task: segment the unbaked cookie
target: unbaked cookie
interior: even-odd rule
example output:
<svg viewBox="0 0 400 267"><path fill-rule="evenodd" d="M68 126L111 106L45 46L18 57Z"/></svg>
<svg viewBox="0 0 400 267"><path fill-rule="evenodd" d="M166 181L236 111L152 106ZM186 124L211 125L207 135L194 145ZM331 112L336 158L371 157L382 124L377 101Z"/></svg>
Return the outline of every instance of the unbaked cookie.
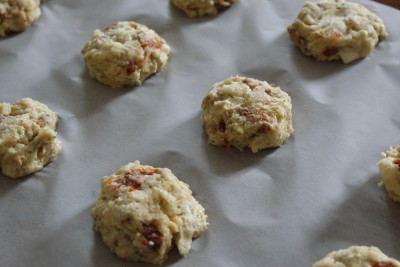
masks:
<svg viewBox="0 0 400 267"><path fill-rule="evenodd" d="M181 255L186 255L190 250L192 239L202 234L207 228L207 217L204 209L194 198L188 185L178 180L168 168L155 168L150 166L140 165L139 160L123 166L112 175L103 178L101 190L98 200L92 211L95 227L108 247L121 258L133 261L140 261L160 264L167 259L167 253L175 243Z"/></svg>
<svg viewBox="0 0 400 267"><path fill-rule="evenodd" d="M230 7L239 0L171 0L174 5L185 12L187 16L192 17L199 17L208 15L215 16L220 12Z"/></svg>
<svg viewBox="0 0 400 267"><path fill-rule="evenodd" d="M382 252L382 251L375 247L359 246L353 246L346 249L337 250L330 253L322 259L311 266L314 267L400 267L400 264L397 260L390 258Z"/></svg>
<svg viewBox="0 0 400 267"><path fill-rule="evenodd" d="M0 103L0 163L3 174L13 178L24 176L33 173L42 169L44 165L53 160L61 152L61 144L56 138L56 126L58 118L56 113L51 110L45 105L29 98L24 98L12 104L6 103Z"/></svg>
<svg viewBox="0 0 400 267"><path fill-rule="evenodd" d="M381 182L388 193L390 198L394 201L400 202L400 145L388 148L387 153L382 153L382 159L378 163L378 164L382 179Z"/></svg>
<svg viewBox="0 0 400 267"><path fill-rule="evenodd" d="M92 36L84 46L81 51L90 76L105 84L114 88L118 88L139 85L147 78L151 75L159 71L166 65L170 49L165 40L159 36L156 32L143 25L130 21L123 21L107 26L103 31L95 30Z"/></svg>
<svg viewBox="0 0 400 267"><path fill-rule="evenodd" d="M203 112L202 116L207 134L208 134L210 144L229 147L233 146L242 151L245 147L250 147L253 152L266 148L279 146L290 137L293 132L292 119L292 108L291 99L289 95L278 87L272 86L265 81L235 76L213 85L208 94L204 99L201 105Z"/></svg>
<svg viewBox="0 0 400 267"><path fill-rule="evenodd" d="M4 37L10 33L20 32L25 30L36 20L41 16L40 4L40 0L0 0L0 37Z"/></svg>
<svg viewBox="0 0 400 267"><path fill-rule="evenodd" d="M307 1L302 8L293 24L288 27L288 31L291 39L300 49L305 55L314 57L318 60L322 61L341 60L345 63L349 63L357 59L365 57L372 51L379 41L389 36L381 19L376 15L360 4L356 3L348 2L344 0L322 0L315 3Z"/></svg>

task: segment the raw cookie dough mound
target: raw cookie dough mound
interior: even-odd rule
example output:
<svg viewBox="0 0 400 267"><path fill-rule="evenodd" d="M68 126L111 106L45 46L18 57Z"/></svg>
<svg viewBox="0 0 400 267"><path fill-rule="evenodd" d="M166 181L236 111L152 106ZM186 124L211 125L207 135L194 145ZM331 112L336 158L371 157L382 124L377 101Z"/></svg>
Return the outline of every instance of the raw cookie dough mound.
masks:
<svg viewBox="0 0 400 267"><path fill-rule="evenodd" d="M178 247L180 254L185 255L189 252L192 239L200 235L206 230L207 226L205 210L194 198L188 185L178 180L169 169L140 165L139 160L122 167L111 176L103 178L101 191L97 202L92 211L95 227L108 247L120 257L127 260L148 262L160 264L167 259L167 254L174 244Z"/></svg>
<svg viewBox="0 0 400 267"><path fill-rule="evenodd" d="M139 85L147 78L151 75L159 71L166 65L170 49L165 40L159 36L156 32L143 25L130 21L118 22L107 27L103 31L95 30L90 40L86 43L81 51L90 76L107 85L116 88Z"/></svg>
<svg viewBox="0 0 400 267"><path fill-rule="evenodd" d="M375 247L359 246L353 246L346 249L338 250L330 253L322 259L311 266L314 267L400 267L400 263L397 261L386 256L382 251Z"/></svg>
<svg viewBox="0 0 400 267"><path fill-rule="evenodd" d="M382 159L378 163L382 179L381 184L383 184L390 197L393 201L400 202L400 145L396 145L398 146L390 147L386 153L382 153Z"/></svg>
<svg viewBox="0 0 400 267"><path fill-rule="evenodd" d="M373 50L377 43L388 35L381 19L373 13L360 4L348 2L344 0L322 0L315 3L306 1L293 24L288 27L288 31L291 39L300 49L305 55L314 57L318 60L322 61L341 60L345 63L349 63L357 59L365 57Z"/></svg>
<svg viewBox="0 0 400 267"><path fill-rule="evenodd" d="M0 103L0 164L3 174L13 178L24 176L33 173L42 169L44 165L53 160L61 152L61 144L56 138L56 126L58 118L56 113L51 110L45 105L29 98L24 98L12 104L4 103Z"/></svg>
<svg viewBox="0 0 400 267"><path fill-rule="evenodd" d="M26 30L31 24L41 16L40 4L40 0L0 0L0 37L4 37L10 33L19 32Z"/></svg>
<svg viewBox="0 0 400 267"><path fill-rule="evenodd" d="M215 16L220 12L230 7L239 0L171 0L174 5L185 12L187 16L192 17L199 17L208 15Z"/></svg>
<svg viewBox="0 0 400 267"><path fill-rule="evenodd" d="M265 81L242 77L230 77L224 81L214 84L208 94L204 99L201 106L203 110L202 116L210 144L229 147L233 146L242 151L245 147L250 147L253 152L266 148L279 146L290 137L293 132L292 121L292 106L290 96L279 88L272 86Z"/></svg>

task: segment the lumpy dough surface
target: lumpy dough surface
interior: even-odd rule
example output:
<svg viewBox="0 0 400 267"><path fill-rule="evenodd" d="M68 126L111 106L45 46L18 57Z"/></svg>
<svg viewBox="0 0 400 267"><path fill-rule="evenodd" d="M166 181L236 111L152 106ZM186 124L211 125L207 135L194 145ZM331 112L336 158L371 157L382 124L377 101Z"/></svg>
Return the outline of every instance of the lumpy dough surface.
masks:
<svg viewBox="0 0 400 267"><path fill-rule="evenodd" d="M400 264L397 260L390 258L386 255L379 249L377 247L357 246L350 246L352 247L331 252L322 259L312 265L312 267L400 267Z"/></svg>
<svg viewBox="0 0 400 267"><path fill-rule="evenodd" d="M10 177L15 178L27 175L33 173L42 169L44 165L53 160L61 152L61 144L56 138L57 133L55 131L58 118L56 113L51 110L45 105L29 98L25 98L18 101L13 104L5 103L0 103L0 159L1 169L4 174Z"/></svg>
<svg viewBox="0 0 400 267"><path fill-rule="evenodd" d="M299 13L293 24L288 27L288 31L291 39L300 49L306 55L311 56L321 61L341 60L345 63L349 63L357 59L368 56L380 40L384 39L388 34L382 21L379 17L360 4L356 3L348 2L344 0L323 0L318 2L306 2Z"/></svg>
<svg viewBox="0 0 400 267"><path fill-rule="evenodd" d="M235 76L214 84L203 100L202 105L203 112L202 117L209 140L210 144L229 147L233 146L241 150L248 146L254 152L266 148L275 147L279 146L289 138L293 132L292 119L292 108L291 99L289 95L278 87L273 86L266 82L250 78Z"/></svg>
<svg viewBox="0 0 400 267"><path fill-rule="evenodd" d="M40 0L0 0L0 38L12 33L20 32L25 30L36 20L41 16Z"/></svg>
<svg viewBox="0 0 400 267"><path fill-rule="evenodd" d="M84 46L81 51L90 76L104 84L114 88L119 88L139 85L151 75L163 69L167 62L170 50L170 48L164 39L160 37L157 33L146 26L132 21L123 21L108 26L103 30L95 30L91 37Z"/></svg>
<svg viewBox="0 0 400 267"><path fill-rule="evenodd" d="M382 157L378 164L382 180L380 181L383 185L389 196L393 201L400 202L400 144L395 146L391 147L385 152L387 153L382 153Z"/></svg>
<svg viewBox="0 0 400 267"><path fill-rule="evenodd" d="M202 234L207 228L207 217L204 209L194 198L188 185L180 181L168 168L155 168L151 166L141 165L138 160L123 166L112 175L102 179L101 190L97 203L92 211L95 227L108 247L121 258L132 261L139 261L160 264L167 259L168 253L175 243L180 254L187 255L191 247L192 239Z"/></svg>
<svg viewBox="0 0 400 267"><path fill-rule="evenodd" d="M200 17L209 15L214 16L220 12L227 9L237 2L239 0L170 0L175 6L183 11L187 16L192 17Z"/></svg>

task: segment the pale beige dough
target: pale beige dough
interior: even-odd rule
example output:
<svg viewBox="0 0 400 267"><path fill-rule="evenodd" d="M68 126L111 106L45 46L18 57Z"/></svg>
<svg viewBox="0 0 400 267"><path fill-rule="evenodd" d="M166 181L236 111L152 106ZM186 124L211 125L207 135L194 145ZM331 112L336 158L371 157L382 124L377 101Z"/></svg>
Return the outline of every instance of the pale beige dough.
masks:
<svg viewBox="0 0 400 267"><path fill-rule="evenodd" d="M279 88L271 85L266 82L250 78L235 76L214 84L204 99L201 105L203 112L202 117L209 140L210 144L229 147L233 146L241 150L248 146L254 152L266 148L275 147L279 146L290 137L293 132L292 119L292 106L290 96Z"/></svg>
<svg viewBox="0 0 400 267"><path fill-rule="evenodd" d="M170 50L170 48L164 39L159 36L156 32L141 24L131 21L123 21L107 26L103 31L95 30L91 37L84 46L81 51L90 76L104 84L115 88L119 88L139 85L151 75L163 69L167 62Z"/></svg>
<svg viewBox="0 0 400 267"><path fill-rule="evenodd" d="M382 153L382 159L378 163L378 165L382 179L381 182L388 193L390 199L397 202L400 202L400 145L396 145L388 149L386 153Z"/></svg>
<svg viewBox="0 0 400 267"><path fill-rule="evenodd" d="M378 42L388 36L388 34L382 21L379 17L360 4L356 3L348 2L344 0L322 0L316 3L308 1L305 3L293 24L288 27L288 31L291 39L300 49L305 55L314 57L318 60L322 61L341 60L345 63L349 63L357 59L365 57L372 52Z"/></svg>
<svg viewBox="0 0 400 267"><path fill-rule="evenodd" d="M56 138L56 126L58 118L56 113L51 110L45 105L29 98L24 98L12 104L6 103L0 103L0 164L3 174L13 178L24 176L39 171L44 165L53 160L61 152L61 144Z"/></svg>
<svg viewBox="0 0 400 267"><path fill-rule="evenodd" d="M350 246L352 247L331 252L321 260L313 264L312 267L400 267L400 264L397 260L390 258L386 255L379 249L377 247L357 246Z"/></svg>
<svg viewBox="0 0 400 267"><path fill-rule="evenodd" d="M213 16L217 15L220 12L230 7L239 0L170 0L175 6L184 11L187 16L192 17L198 17L210 15Z"/></svg>
<svg viewBox="0 0 400 267"><path fill-rule="evenodd" d="M20 32L25 30L36 20L41 16L40 4L40 0L0 0L0 37L3 37L11 33Z"/></svg>
<svg viewBox="0 0 400 267"><path fill-rule="evenodd" d="M100 194L97 202L92 211L95 227L108 247L122 259L160 264L167 259L168 253L175 243L180 254L187 255L191 247L192 239L202 234L207 228L207 216L204 209L194 198L188 185L182 182L167 168L155 168L151 166L141 165L138 160L122 167L109 177L103 177Z"/></svg>

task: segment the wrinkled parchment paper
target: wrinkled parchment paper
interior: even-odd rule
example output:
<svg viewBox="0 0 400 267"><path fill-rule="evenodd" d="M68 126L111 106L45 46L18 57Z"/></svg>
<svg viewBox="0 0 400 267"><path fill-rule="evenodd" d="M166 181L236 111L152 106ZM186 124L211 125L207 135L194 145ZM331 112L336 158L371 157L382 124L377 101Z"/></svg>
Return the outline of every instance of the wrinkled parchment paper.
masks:
<svg viewBox="0 0 400 267"><path fill-rule="evenodd" d="M382 151L400 142L400 14L398 10L367 0L357 0L382 17L390 35L366 58L349 65L336 62L318 62L301 54L290 41L286 29L296 16L304 2L287 0L245 0L216 17L189 19L165 0L49 0L42 3L43 16L25 32L0 40L0 66L1 102L13 102L24 97L30 97L46 104L59 114L58 137L64 146L61 155L41 171L27 177L13 180L0 175L0 266L150 266L126 262L113 255L94 231L90 213L100 190L100 180L128 162L139 159L143 164L170 168L178 178L189 184L196 198L206 209L210 223L208 231L193 242L191 252L184 259L173 249L165 266L308 266L331 251L354 245L375 245L391 257L400 259L400 205L389 200L384 190L377 185L381 178L376 164ZM241 75L264 80L279 86L292 97L295 134L279 148L266 150L253 154L249 150L242 152L208 145L201 120L200 102L213 84L232 75ZM141 87L119 90L106 87L89 77L79 51L95 29L123 20L134 20L156 30L171 46L171 56L165 70L145 81Z"/></svg>

